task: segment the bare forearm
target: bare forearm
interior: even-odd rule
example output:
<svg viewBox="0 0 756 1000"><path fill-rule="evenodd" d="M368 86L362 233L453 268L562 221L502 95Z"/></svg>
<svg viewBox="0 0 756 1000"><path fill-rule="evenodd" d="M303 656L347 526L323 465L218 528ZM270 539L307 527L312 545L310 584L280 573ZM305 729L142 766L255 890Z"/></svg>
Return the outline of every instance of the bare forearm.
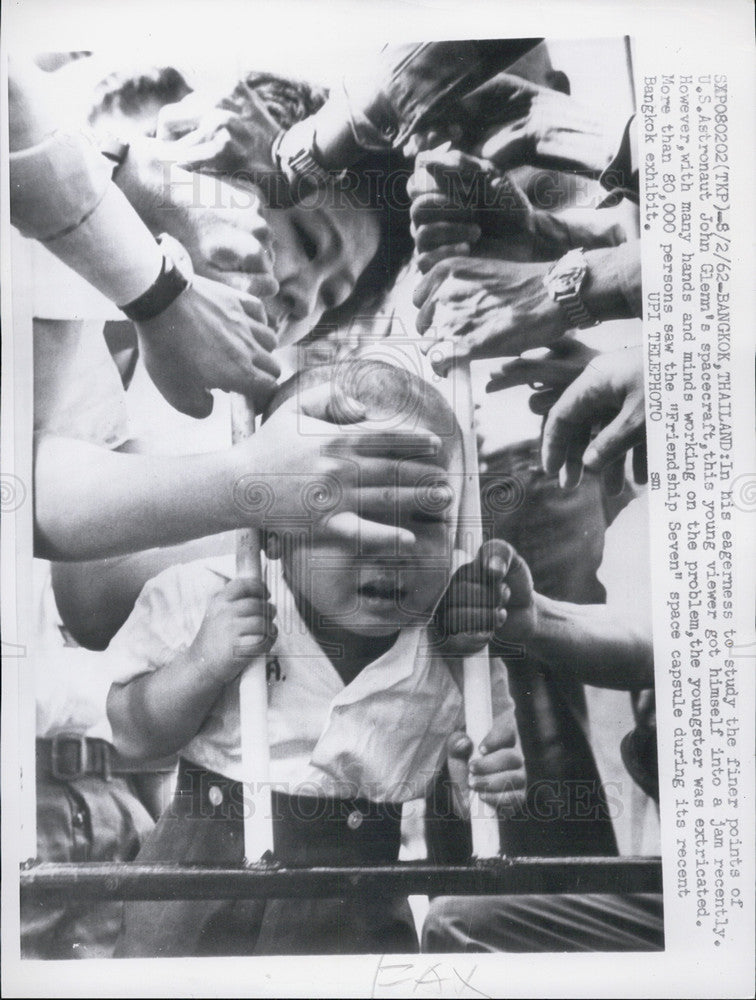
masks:
<svg viewBox="0 0 756 1000"><path fill-rule="evenodd" d="M578 605L556 601L535 593L536 621L533 633L527 641L528 648L552 667L569 671L580 681L594 686L623 690L630 690L654 686L652 641L643 624L632 619L629 614L619 613L607 605Z"/></svg>
<svg viewBox="0 0 756 1000"><path fill-rule="evenodd" d="M639 241L634 240L617 246L588 251L585 255L588 272L582 293L586 305L591 315L602 322L610 320L636 318L641 317L641 270Z"/></svg>
<svg viewBox="0 0 756 1000"><path fill-rule="evenodd" d="M44 435L38 438L35 453L35 551L38 556L59 561L97 559L181 542L239 527L252 516L234 501L234 487L242 473L235 450L188 456L153 456L118 453L80 441Z"/></svg>
<svg viewBox="0 0 756 1000"><path fill-rule="evenodd" d="M88 649L104 650L131 613L138 597L146 582L168 567L206 557L233 552L233 535L221 534L189 541L178 546L165 546L103 560L52 563L52 583L58 609L64 624L78 643Z"/></svg>
<svg viewBox="0 0 756 1000"><path fill-rule="evenodd" d="M571 249L581 247L588 250L617 246L627 241L628 237L625 223L626 213L613 208L602 209L576 208L569 208L550 217L555 225L561 229L564 239L561 252L565 253Z"/></svg>
<svg viewBox="0 0 756 1000"><path fill-rule="evenodd" d="M163 668L137 677L125 684L112 684L107 703L108 717L112 727L114 744L120 753L133 760L145 760L170 755L180 751L199 731L212 705L219 695L223 685L206 674L189 651L178 655Z"/></svg>

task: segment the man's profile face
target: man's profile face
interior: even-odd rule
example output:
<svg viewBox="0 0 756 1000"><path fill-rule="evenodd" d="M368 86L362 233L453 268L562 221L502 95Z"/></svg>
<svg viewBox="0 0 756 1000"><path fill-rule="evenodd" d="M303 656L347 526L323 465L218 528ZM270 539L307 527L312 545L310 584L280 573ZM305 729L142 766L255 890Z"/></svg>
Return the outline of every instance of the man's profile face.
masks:
<svg viewBox="0 0 756 1000"><path fill-rule="evenodd" d="M292 208L260 209L272 232L275 257L274 274L280 285L279 293L265 303L271 322L278 334L280 347L292 344L303 337L317 324L324 313L343 303L350 295L358 279L378 250L380 231L376 215L371 210L354 206L337 191L327 196L317 193Z"/></svg>

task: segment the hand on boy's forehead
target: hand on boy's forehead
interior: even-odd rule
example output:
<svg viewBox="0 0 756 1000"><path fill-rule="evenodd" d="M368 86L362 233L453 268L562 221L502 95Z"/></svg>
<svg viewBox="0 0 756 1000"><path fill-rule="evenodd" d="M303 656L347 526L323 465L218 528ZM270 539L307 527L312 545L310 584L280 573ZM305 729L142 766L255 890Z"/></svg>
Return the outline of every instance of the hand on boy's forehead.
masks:
<svg viewBox="0 0 756 1000"><path fill-rule="evenodd" d="M357 415L349 411L360 406L361 420L341 425L336 441L329 444L329 451L338 452L353 466L360 486L358 512L362 518L409 529L417 537L421 534L431 537L436 527L444 531L455 524L462 483L461 450L456 420L434 389L410 378L400 369L376 379L376 371L369 366L363 369L354 366L350 376L339 373L330 384L331 409L336 419L340 413L347 420ZM382 488L377 485L372 467L376 455L382 455L386 468ZM374 436L366 444L366 435Z"/></svg>
<svg viewBox="0 0 756 1000"><path fill-rule="evenodd" d="M437 446L433 459L433 463L451 471L461 459L461 440L455 416L434 388L397 367L387 375L384 370L377 379L375 371L369 364L362 368L359 359L350 364L340 366L331 381L331 407L334 414L344 413L350 419L356 403L366 414L361 422L344 426L348 440L350 426L353 432L365 431L366 425L388 436L395 435L398 441L400 437L429 433L434 437ZM419 458L416 444L408 444L406 455L396 457Z"/></svg>

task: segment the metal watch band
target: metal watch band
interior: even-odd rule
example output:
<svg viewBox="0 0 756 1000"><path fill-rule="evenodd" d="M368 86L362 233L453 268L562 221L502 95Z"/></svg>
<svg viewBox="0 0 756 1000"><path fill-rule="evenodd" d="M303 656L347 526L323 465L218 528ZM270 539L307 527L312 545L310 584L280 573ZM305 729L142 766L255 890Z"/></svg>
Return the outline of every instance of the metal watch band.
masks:
<svg viewBox="0 0 756 1000"><path fill-rule="evenodd" d="M344 172L331 172L318 163L313 153L314 135L312 128L304 122L297 122L291 129L280 132L274 141L272 147L274 161L286 178L290 186L294 187L304 182L312 188L324 188L339 181Z"/></svg>
<svg viewBox="0 0 756 1000"><path fill-rule="evenodd" d="M292 175L293 179L305 179L318 187L325 187L331 182L331 174L318 164L309 150L299 150L288 159L287 166Z"/></svg>
<svg viewBox="0 0 756 1000"><path fill-rule="evenodd" d="M555 300L565 314L567 318L571 328L582 329L596 325L597 321L593 318L580 297L580 292L575 292L555 297Z"/></svg>
<svg viewBox="0 0 756 1000"><path fill-rule="evenodd" d="M158 237L158 243L164 246L163 264L160 273L153 284L141 295L128 304L120 307L121 311L133 322L146 322L158 316L184 291L191 285L191 278L176 260L169 244L172 240L164 236Z"/></svg>
<svg viewBox="0 0 756 1000"><path fill-rule="evenodd" d="M570 251L552 265L544 279L544 284L550 296L565 316L570 329L583 329L594 326L598 323L586 307L581 296L581 290L587 271L582 248L578 248ZM567 287L559 287L560 281L564 286L565 282Z"/></svg>

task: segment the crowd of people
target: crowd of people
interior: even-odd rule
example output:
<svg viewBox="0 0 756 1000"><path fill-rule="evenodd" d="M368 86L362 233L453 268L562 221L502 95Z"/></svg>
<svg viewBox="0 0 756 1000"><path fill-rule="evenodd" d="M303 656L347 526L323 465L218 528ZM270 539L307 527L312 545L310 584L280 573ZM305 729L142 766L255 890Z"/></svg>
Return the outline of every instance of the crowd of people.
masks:
<svg viewBox="0 0 756 1000"><path fill-rule="evenodd" d="M658 803L645 493L644 361L636 323L620 350L601 325L641 316L640 255L632 208L639 198L633 119L606 125L569 95L569 82L530 41L388 46L343 93L264 72L249 72L220 102L202 98L173 66L94 75L90 107L62 118L57 80L95 57L10 62L11 222L34 245L35 545L39 621L36 657L38 859L242 864L245 769L240 746L239 679L250 659L266 657L275 859L287 865L390 864L400 856L403 806L424 800L424 851L437 862L463 861L471 853L466 794L472 789L499 814L503 849L512 855L617 854L611 807L592 750L584 685L630 692L636 724L622 742L622 761L643 795ZM661 895L527 896L435 898L420 929L405 898L23 904L22 955L39 958L441 951L653 950L663 948ZM530 416L541 433L488 452L479 472L486 541L472 561L458 552L465 481L463 433L448 394L394 355L354 335L400 281L413 281L417 333L430 377L479 359L503 359L488 383L504 424L519 421L508 389L531 385ZM128 389L139 365L170 406L198 420L211 414L214 390L243 394L261 419L255 433L215 450L166 456L129 427ZM478 747L464 733L460 662L486 646L490 651L494 722ZM265 582L236 574L234 531L257 529L265 557ZM591 179L592 204L575 205L575 178ZM598 325L589 347L575 334Z"/></svg>

